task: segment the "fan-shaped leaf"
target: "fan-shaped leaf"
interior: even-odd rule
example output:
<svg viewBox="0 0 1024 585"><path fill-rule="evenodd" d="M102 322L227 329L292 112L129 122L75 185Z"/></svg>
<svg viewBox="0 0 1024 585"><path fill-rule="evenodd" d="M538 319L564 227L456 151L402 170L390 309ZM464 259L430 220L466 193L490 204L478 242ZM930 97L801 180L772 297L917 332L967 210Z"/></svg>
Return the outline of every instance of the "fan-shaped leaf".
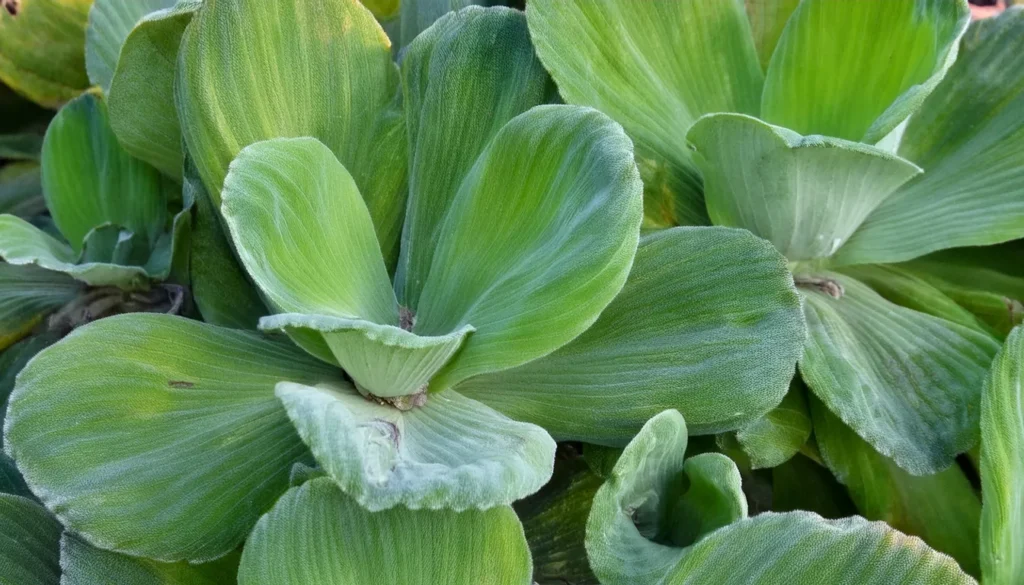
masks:
<svg viewBox="0 0 1024 585"><path fill-rule="evenodd" d="M11 401L5 428L5 445L34 491L68 528L101 548L167 561L202 561L222 556L239 545L257 519L287 487L290 469L295 461L308 461L308 453L273 393L274 384L286 379L309 383L333 378L337 373L287 344L266 340L255 334L218 328L175 317L147 314L135 314L105 318L81 328L37 356L21 374Z"/></svg>
<svg viewBox="0 0 1024 585"><path fill-rule="evenodd" d="M501 507L485 511L415 511L397 508L381 512L369 512L343 493L329 478L319 478L290 490L257 525L244 550L239 577L239 585L393 585L526 585L530 583L531 561L521 525L511 508Z"/></svg>
<svg viewBox="0 0 1024 585"><path fill-rule="evenodd" d="M333 384L314 387L282 382L276 391L301 435L325 470L362 506L374 512L401 504L411 509L481 509L513 502L538 490L551 477L555 443L541 428L510 419L451 390L428 395L425 403L406 411L367 400L348 384Z"/></svg>
<svg viewBox="0 0 1024 585"><path fill-rule="evenodd" d="M472 378L458 386L459 391L516 419L540 424L560 440L577 440L623 446L651 416L671 407L686 414L691 433L710 433L736 429L757 419L782 401L801 352L805 332L798 298L783 259L771 245L742 229L679 227L643 237L625 287L589 330L554 353L514 369Z"/></svg>

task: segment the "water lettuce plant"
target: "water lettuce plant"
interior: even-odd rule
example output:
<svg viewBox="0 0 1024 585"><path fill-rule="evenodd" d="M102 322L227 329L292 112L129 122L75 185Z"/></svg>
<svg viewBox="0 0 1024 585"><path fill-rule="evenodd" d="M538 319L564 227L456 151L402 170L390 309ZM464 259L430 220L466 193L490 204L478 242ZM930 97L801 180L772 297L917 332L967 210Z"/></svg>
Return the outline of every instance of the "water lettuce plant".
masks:
<svg viewBox="0 0 1024 585"><path fill-rule="evenodd" d="M166 315L135 314L106 318L76 330L32 361L19 376L5 424L5 445L32 490L68 531L94 549L173 564L219 560L245 543L238 576L240 583L306 583L341 575L353 583L466 583L526 581L532 572L529 549L511 503L538 490L551 477L556 438L623 446L651 415L668 406L687 412L703 434L734 430L764 415L784 397L805 337L799 299L781 254L748 232L729 228L678 228L641 239L642 189L631 143L619 125L594 109L551 103L554 87L534 53L523 13L505 8L468 8L441 18L409 45L396 66L385 35L369 11L353 0L219 1L205 3L189 14L173 69L176 112L184 143L184 192L197 199L210 243L220 236L224 272L238 271L236 285L258 287L259 333L227 318L234 329ZM231 316L235 297L207 286L203 295L192 270L198 308L204 317ZM131 38L152 14L126 36L110 89L112 103Z"/></svg>
<svg viewBox="0 0 1024 585"><path fill-rule="evenodd" d="M1024 18L1018 10L969 28L966 2L718 2L634 3L542 2L527 9L536 49L568 102L598 107L620 122L637 143L642 167L648 167L646 209L650 224L701 223L742 227L772 242L787 258L803 297L810 335L799 368L813 394L880 453L914 475L931 474L950 467L955 456L976 444L981 381L998 346L991 333L934 286L887 267L944 248L998 243L1022 236L1020 140L1024 133L1018 52L1006 40L1019 37Z"/></svg>
<svg viewBox="0 0 1024 585"><path fill-rule="evenodd" d="M726 583L742 585L1015 583L1023 579L1019 556L1023 276L1021 265L1024 110L1024 9L971 25L965 1L693 0L531 0L524 11L475 0L0 0L0 80L42 106L18 124L0 120L0 218L0 399L5 413L0 461L0 585L358 584L549 585ZM52 59L39 59L39 44L52 44Z"/></svg>

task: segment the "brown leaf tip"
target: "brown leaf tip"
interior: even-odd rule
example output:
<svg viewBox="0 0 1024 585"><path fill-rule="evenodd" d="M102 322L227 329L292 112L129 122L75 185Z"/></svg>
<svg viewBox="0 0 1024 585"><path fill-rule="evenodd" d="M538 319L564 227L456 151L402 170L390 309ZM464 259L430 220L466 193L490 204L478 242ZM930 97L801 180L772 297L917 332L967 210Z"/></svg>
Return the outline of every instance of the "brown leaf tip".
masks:
<svg viewBox="0 0 1024 585"><path fill-rule="evenodd" d="M3 6L6 10L12 17L18 15L20 7L19 0L0 0L3 4Z"/></svg>

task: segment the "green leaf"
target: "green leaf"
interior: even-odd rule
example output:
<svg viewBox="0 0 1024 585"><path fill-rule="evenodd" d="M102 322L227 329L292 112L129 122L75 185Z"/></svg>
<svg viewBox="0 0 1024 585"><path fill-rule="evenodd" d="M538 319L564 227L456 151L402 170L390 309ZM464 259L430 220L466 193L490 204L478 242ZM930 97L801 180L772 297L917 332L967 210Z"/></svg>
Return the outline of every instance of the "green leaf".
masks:
<svg viewBox="0 0 1024 585"><path fill-rule="evenodd" d="M870 287L892 303L920 312L930 314L955 323L983 331L990 331L981 321L969 311L961 306L943 291L915 273L894 265L860 265L844 268L843 272Z"/></svg>
<svg viewBox="0 0 1024 585"><path fill-rule="evenodd" d="M830 409L880 453L893 459L900 467L915 475L935 473L952 465L954 457L976 444L980 386L999 344L988 334L893 304L853 278L833 273L822 273L809 277L796 275L797 281L826 283L819 286L810 283L803 288L809 334L800 367L805 383Z"/></svg>
<svg viewBox="0 0 1024 585"><path fill-rule="evenodd" d="M126 38L139 21L149 13L174 6L175 0L94 0L90 10L86 31L85 54L86 71L92 84L100 87L104 93L109 93L111 84L121 51Z"/></svg>
<svg viewBox="0 0 1024 585"><path fill-rule="evenodd" d="M838 259L847 263L890 262L908 260L940 249L991 244L1024 237L1024 56L1016 44L1024 33L1024 10L1014 8L998 18L975 22L964 38L956 64L912 119L904 133L899 153L924 168L926 173L897 192L871 215Z"/></svg>
<svg viewBox="0 0 1024 585"><path fill-rule="evenodd" d="M772 490L772 512L786 512L802 510L812 512L829 519L837 519L857 514L856 508L843 486L837 482L830 470L803 454L798 454L783 464L771 469Z"/></svg>
<svg viewBox="0 0 1024 585"><path fill-rule="evenodd" d="M110 223L132 231L152 247L168 228L167 208L177 189L175 184L144 163L131 157L122 149L110 128L106 104L95 94L87 93L63 107L48 127L42 151L42 182L48 208L58 227L76 253L80 252L86 235L94 228Z"/></svg>
<svg viewBox="0 0 1024 585"><path fill-rule="evenodd" d="M5 159L13 161L24 161L37 162L40 160L40 156L42 145L42 136L34 131L14 134L0 134L0 159Z"/></svg>
<svg viewBox="0 0 1024 585"><path fill-rule="evenodd" d="M623 287L636 251L642 212L642 186L633 159L631 143L616 123L592 109L560 105L536 107L512 120L494 137L459 190L446 217L419 303L413 332L422 335L443 335L470 325L476 328L457 357L432 381L432 389L448 388L472 376L514 367L549 353L588 329Z"/></svg>
<svg viewBox="0 0 1024 585"><path fill-rule="evenodd" d="M919 539L905 536L880 522L870 523L859 517L830 522L808 512L766 513L746 519L746 501L739 487L740 475L731 461L718 453L701 454L684 462L686 427L678 413L667 411L651 419L624 452L613 473L595 497L587 528L586 544L593 569L603 585L676 585L709 583L728 585L816 585L823 583L870 585L926 585L975 584L951 559L926 547ZM695 542L665 541L657 537L667 529L677 531L695 516L705 521L714 520ZM692 493L695 468L718 467L699 477L711 489L691 506L681 506L680 493ZM678 514L681 507L694 515Z"/></svg>
<svg viewBox="0 0 1024 585"><path fill-rule="evenodd" d="M77 254L67 245L22 219L11 215L0 215L0 257L12 266L38 268L65 274L77 280L93 286L115 286L128 290L147 287L150 277L142 266L123 266L110 263L94 262L76 264Z"/></svg>
<svg viewBox="0 0 1024 585"><path fill-rule="evenodd" d="M982 393L981 422L981 457L980 468L983 503L981 518L981 573L986 585L1010 585L1024 580L1024 559L1020 554L1020 544L1024 527L1024 496L1020 489L1024 468L1024 424L1022 420L1024 390L1024 328L1018 327L1009 336L1006 343L996 358Z"/></svg>
<svg viewBox="0 0 1024 585"><path fill-rule="evenodd" d="M968 573L978 575L978 530L981 507L976 493L962 470L956 465L934 475L916 476L910 474L876 451L818 401L812 398L815 435L824 461L840 482L847 486L850 495L862 515L871 520L880 520L905 533L920 537L931 547L955 558Z"/></svg>
<svg viewBox="0 0 1024 585"><path fill-rule="evenodd" d="M182 134L174 99L174 84L179 46L185 29L201 4L201 0L179 0L176 4L169 0L146 0L164 5L168 9L148 14L131 31L125 40L108 93L112 127L124 149L136 157L152 165L166 175L181 180L183 159Z"/></svg>
<svg viewBox="0 0 1024 585"><path fill-rule="evenodd" d="M74 299L83 289L82 285L64 275L33 266L17 266L13 264L0 263L0 350L6 349L20 339L26 336L52 312ZM0 223L5 218L0 215Z"/></svg>
<svg viewBox="0 0 1024 585"><path fill-rule="evenodd" d="M34 497L18 471L13 460L4 453L0 453L0 494L8 494L33 499Z"/></svg>
<svg viewBox="0 0 1024 585"><path fill-rule="evenodd" d="M970 15L966 0L941 1L919 0L888 2L836 2L828 0L804 0L794 11L780 38L766 72L761 107L761 117L768 122L791 129L801 134L817 134L866 143L877 143L918 108L956 59L958 43L969 23Z"/></svg>
<svg viewBox="0 0 1024 585"><path fill-rule="evenodd" d="M533 580L539 585L599 585L590 568L585 547L585 528L594 495L603 483L603 478L591 471L587 462L569 447L558 452L552 478L538 493L516 503L514 507L522 523L533 561Z"/></svg>
<svg viewBox="0 0 1024 585"><path fill-rule="evenodd" d="M262 517L245 546L238 581L240 585L393 585L526 585L530 582L531 562L521 525L510 507L500 507L486 511L410 510L399 508L376 513L367 511L346 495L328 478L320 478L288 491L267 515Z"/></svg>
<svg viewBox="0 0 1024 585"><path fill-rule="evenodd" d="M552 354L514 369L468 379L457 390L514 418L538 424L560 439L624 446L651 416L669 407L683 412L692 433L715 433L742 427L766 413L782 401L802 350L805 333L799 299L783 259L771 245L742 229L682 227L657 232L642 239L627 284L590 329Z"/></svg>
<svg viewBox="0 0 1024 585"><path fill-rule="evenodd" d="M869 585L977 585L950 558L930 549L916 537L908 537L879 522L870 522L858 517L827 521L806 511L785 514L767 513L732 524L712 534L691 548L682 561L664 580L665 585L681 585L695 583L713 583L717 585L817 585L824 583Z"/></svg>
<svg viewBox="0 0 1024 585"><path fill-rule="evenodd" d="M255 329L260 318L268 312L263 300L238 261L221 221L221 216L213 204L190 158L186 158L184 170L184 195L195 201L196 209L190 239L190 280L193 299L204 320L215 325L240 329Z"/></svg>
<svg viewBox="0 0 1024 585"><path fill-rule="evenodd" d="M482 9L474 7L446 15L408 47L402 58L402 73L410 151L409 199L395 286L401 304L415 311L441 234L442 224L459 189L487 144L508 121L533 106L544 102L551 82L533 51L525 18L521 12L504 8ZM402 5L403 19L412 13L449 2L421 1Z"/></svg>
<svg viewBox="0 0 1024 585"><path fill-rule="evenodd" d="M86 22L92 0L18 0L4 3L4 10L0 10L0 81L34 102L55 109L87 88L89 84L85 69L84 51Z"/></svg>
<svg viewBox="0 0 1024 585"><path fill-rule="evenodd" d="M242 150L233 163L224 184L221 211L232 236L241 261L274 308L281 312L315 314L346 318L360 318L382 324L399 325L399 312L369 214L352 176L327 147L313 138L282 139L254 143Z"/></svg>
<svg viewBox="0 0 1024 585"><path fill-rule="evenodd" d="M741 0L695 0L683 2L655 2L573 0L529 3L527 14L536 51L557 83L563 98L569 103L592 106L604 112L623 125L637 145L638 154L667 163L675 190L661 194L655 215L664 215L659 209L669 208L677 223L708 223L701 195L700 176L685 138L690 125L701 115L712 112L758 113L763 77Z"/></svg>
<svg viewBox="0 0 1024 585"><path fill-rule="evenodd" d="M499 3L494 0L402 0L395 2L401 6L398 15L397 33L392 39L400 49L409 45L435 22L450 13L462 10L467 7L494 4ZM364 0L364 4L370 5L375 2L372 0L368 3Z"/></svg>
<svg viewBox="0 0 1024 585"><path fill-rule="evenodd" d="M59 541L61 534L61 526L42 506L30 499L16 495L0 494L0 585L59 585L61 578L59 559Z"/></svg>
<svg viewBox="0 0 1024 585"><path fill-rule="evenodd" d="M804 385L796 378L779 405L760 418L736 432L736 439L749 458L753 469L776 467L793 457L808 440L812 429L811 420L806 401Z"/></svg>
<svg viewBox="0 0 1024 585"><path fill-rule="evenodd" d="M9 398L14 389L17 376L27 363L37 354L60 339L61 332L46 331L32 336L22 340L4 350L0 357L0 422L6 414ZM4 439L0 436L0 446L4 444Z"/></svg>
<svg viewBox="0 0 1024 585"><path fill-rule="evenodd" d="M106 584L129 585L222 585L235 582L240 553L232 553L213 562L197 565L184 562L166 563L115 553L94 547L79 538L65 533L60 541L60 563L62 571L61 585L91 585Z"/></svg>
<svg viewBox="0 0 1024 585"><path fill-rule="evenodd" d="M185 142L216 208L220 206L220 193L229 164L244 147L256 142L279 137L315 137L328 146L351 174L366 202L388 266L396 261L405 197L407 153L403 115L398 107L399 75L391 56L388 39L371 14L356 0L226 0L207 3L200 9L182 39L178 65L176 99Z"/></svg>
<svg viewBox="0 0 1024 585"><path fill-rule="evenodd" d="M383 399L415 395L426 392L431 378L456 355L474 329L468 325L445 336L429 337L419 336L395 326L375 324L367 321L326 316L285 313L262 318L258 327L265 331L282 330L307 351L323 360L340 365L351 378L361 393Z"/></svg>
<svg viewBox="0 0 1024 585"><path fill-rule="evenodd" d="M514 421L473 400L465 398L453 390L429 394L423 404L406 411L364 398L347 382L310 386L282 381L276 391L301 436L325 470L356 501L369 511L380 511L400 504L412 509L483 509L512 502L537 491L552 474L555 443L543 430L531 424Z"/></svg>
<svg viewBox="0 0 1024 585"><path fill-rule="evenodd" d="M586 546L592 569L603 585L633 584L637 585L661 583L661 577L682 560L687 546L724 525L746 516L746 500L740 488L740 474L731 460L719 454L703 454L684 462L687 439L687 428L683 418L677 411L667 410L650 419L626 448L616 463L611 475L595 495L586 530Z"/></svg>
<svg viewBox="0 0 1024 585"><path fill-rule="evenodd" d="M16 215L23 218L28 219L46 212L46 204L42 192L40 166L34 162L15 162L0 166L0 213Z"/></svg>
<svg viewBox="0 0 1024 585"><path fill-rule="evenodd" d="M705 180L705 196L710 217L715 224L745 228L770 241L791 261L800 261L831 256L842 246L869 214L901 185L921 171L913 164L872 146L820 136L801 136L784 128L769 125L753 117L737 114L714 114L702 118L690 130L686 138L694 145Z"/></svg>
<svg viewBox="0 0 1024 585"><path fill-rule="evenodd" d="M745 7L750 23L752 33L762 69L767 69L773 53L787 23L792 14L800 3L800 0L745 0Z"/></svg>
<svg viewBox="0 0 1024 585"><path fill-rule="evenodd" d="M69 529L100 548L165 561L205 561L221 556L238 547L257 519L287 487L292 463L310 458L272 390L280 379L312 384L333 378L338 374L286 343L266 340L256 334L224 329L166 315L134 314L106 318L76 330L59 343L42 352L22 371L12 398L5 428L7 452L15 459L32 489Z"/></svg>

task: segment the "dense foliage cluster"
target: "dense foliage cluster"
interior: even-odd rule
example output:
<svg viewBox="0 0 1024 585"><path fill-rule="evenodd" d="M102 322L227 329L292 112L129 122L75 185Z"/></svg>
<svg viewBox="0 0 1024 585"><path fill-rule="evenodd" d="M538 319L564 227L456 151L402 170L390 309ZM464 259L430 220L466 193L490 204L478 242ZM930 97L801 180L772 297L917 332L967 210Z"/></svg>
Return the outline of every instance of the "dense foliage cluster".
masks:
<svg viewBox="0 0 1024 585"><path fill-rule="evenodd" d="M0 585L749 585L1024 584L1024 158L1024 8L973 23L966 0L532 0L512 7L465 0L1 0L0 10L0 280Z"/></svg>

